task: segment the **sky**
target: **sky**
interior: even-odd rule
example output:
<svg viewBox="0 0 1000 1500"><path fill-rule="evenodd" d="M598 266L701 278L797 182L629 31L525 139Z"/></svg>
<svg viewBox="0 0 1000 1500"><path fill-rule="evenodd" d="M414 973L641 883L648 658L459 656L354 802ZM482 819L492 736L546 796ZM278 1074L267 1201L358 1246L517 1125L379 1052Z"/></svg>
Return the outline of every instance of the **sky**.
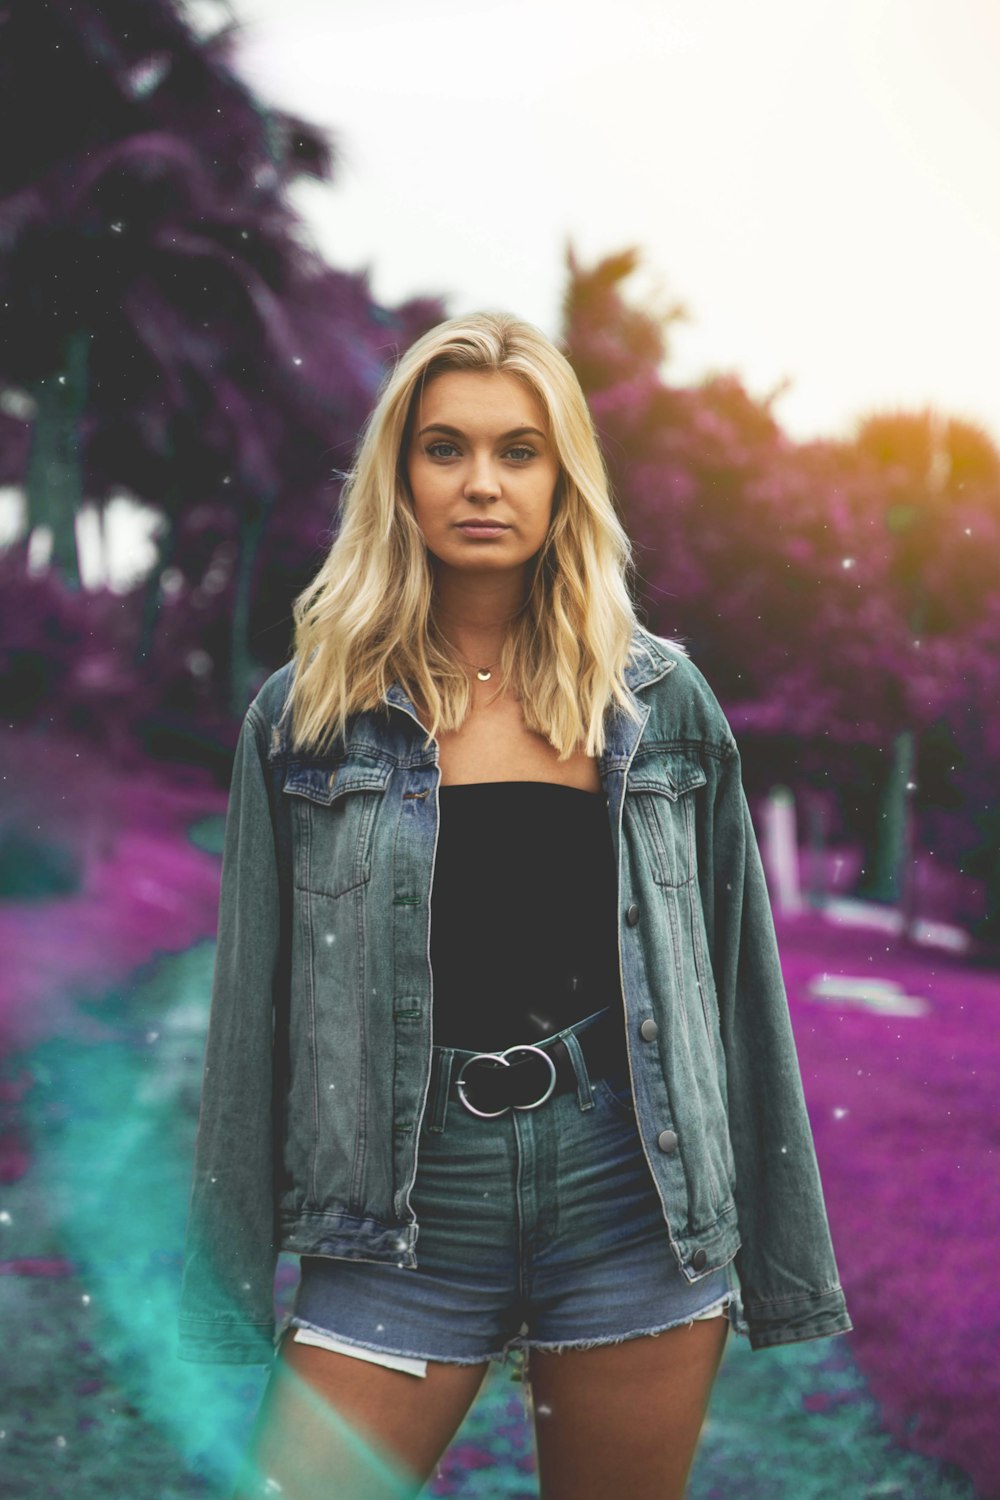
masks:
<svg viewBox="0 0 1000 1500"><path fill-rule="evenodd" d="M994 186L1000 144L1000 6L991 0L677 0L472 0L230 0L240 31L238 70L266 99L331 130L340 157L335 185L298 184L292 194L314 243L333 266L368 270L374 295L386 303L425 293L443 295L449 314L502 306L558 334L567 243L585 263L633 244L645 257L633 295L688 309L689 321L675 326L666 377L681 385L716 370L734 371L759 398L780 388L773 411L792 437L849 436L857 420L874 410L927 406L980 423L1000 442L1000 292L1000 194Z"/></svg>

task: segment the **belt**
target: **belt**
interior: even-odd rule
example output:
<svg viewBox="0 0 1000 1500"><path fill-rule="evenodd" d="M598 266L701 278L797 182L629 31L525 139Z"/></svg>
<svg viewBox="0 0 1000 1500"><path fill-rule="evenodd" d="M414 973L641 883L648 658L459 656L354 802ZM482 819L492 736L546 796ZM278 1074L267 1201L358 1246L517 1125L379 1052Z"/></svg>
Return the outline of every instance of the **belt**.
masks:
<svg viewBox="0 0 1000 1500"><path fill-rule="evenodd" d="M578 1087L576 1071L566 1042L560 1037L553 1041L511 1046L499 1052L471 1053L460 1066L453 1066L449 1094L463 1104L469 1112L484 1118L498 1117L513 1108L528 1109L539 1107L555 1094L568 1092ZM590 1077L600 1077L628 1067L622 1016L613 1009L576 1036ZM436 1086L443 1048L434 1047L434 1082ZM452 1049L458 1054L466 1049Z"/></svg>

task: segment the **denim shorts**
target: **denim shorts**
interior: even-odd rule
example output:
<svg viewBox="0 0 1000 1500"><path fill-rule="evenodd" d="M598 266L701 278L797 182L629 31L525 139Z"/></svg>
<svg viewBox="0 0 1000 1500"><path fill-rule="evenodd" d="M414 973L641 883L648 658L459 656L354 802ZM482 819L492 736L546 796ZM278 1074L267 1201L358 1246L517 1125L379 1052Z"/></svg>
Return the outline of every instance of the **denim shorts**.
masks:
<svg viewBox="0 0 1000 1500"><path fill-rule="evenodd" d="M423 1375L429 1360L465 1365L491 1360L505 1363L517 1350L587 1348L656 1333L696 1319L727 1314L734 1331L741 1311L731 1262L688 1283L674 1257L659 1197L640 1143L627 1070L591 1080L578 1043L569 1042L578 1088L553 1095L537 1108L517 1109L487 1120L470 1113L447 1085L449 1070L436 1068L419 1141L416 1179L409 1199L418 1219L417 1268L327 1257L301 1257L302 1274L292 1314L285 1322L298 1330L297 1339ZM557 1034L579 1033L605 1013L601 1010ZM472 1052L453 1051L451 1079Z"/></svg>

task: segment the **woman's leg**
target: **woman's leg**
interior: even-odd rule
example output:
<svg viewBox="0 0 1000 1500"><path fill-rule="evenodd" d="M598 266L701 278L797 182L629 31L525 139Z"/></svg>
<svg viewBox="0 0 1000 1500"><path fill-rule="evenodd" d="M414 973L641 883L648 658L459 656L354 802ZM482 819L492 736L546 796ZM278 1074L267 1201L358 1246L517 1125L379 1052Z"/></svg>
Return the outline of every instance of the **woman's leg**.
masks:
<svg viewBox="0 0 1000 1500"><path fill-rule="evenodd" d="M418 1494L458 1430L480 1390L489 1361L472 1366L428 1361L424 1378L295 1341L293 1330L287 1331L268 1384L234 1500L405 1500Z"/></svg>
<svg viewBox="0 0 1000 1500"><path fill-rule="evenodd" d="M542 1500L604 1500L610 1495L628 1496L628 1500L682 1500L715 1378L723 1356L730 1321L724 1314L646 1336L584 1350L574 1348L560 1353L532 1350L529 1362Z"/></svg>

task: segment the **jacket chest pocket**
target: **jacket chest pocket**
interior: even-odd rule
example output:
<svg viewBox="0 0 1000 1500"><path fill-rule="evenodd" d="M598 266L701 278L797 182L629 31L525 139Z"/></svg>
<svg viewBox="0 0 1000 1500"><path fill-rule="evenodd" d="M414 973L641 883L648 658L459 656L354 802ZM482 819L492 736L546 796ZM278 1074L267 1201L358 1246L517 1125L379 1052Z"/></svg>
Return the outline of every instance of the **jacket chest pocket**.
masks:
<svg viewBox="0 0 1000 1500"><path fill-rule="evenodd" d="M633 820L648 856L652 873L657 884L669 888L682 888L697 877L695 799L699 788L706 784L706 771L694 752L675 751L661 753L634 764L629 772L626 791L626 806L631 809Z"/></svg>
<svg viewBox="0 0 1000 1500"><path fill-rule="evenodd" d="M282 791L288 797L293 829L294 883L298 889L336 899L370 880L375 827L392 769L387 762L349 757L338 762L311 763L295 762L288 765Z"/></svg>

